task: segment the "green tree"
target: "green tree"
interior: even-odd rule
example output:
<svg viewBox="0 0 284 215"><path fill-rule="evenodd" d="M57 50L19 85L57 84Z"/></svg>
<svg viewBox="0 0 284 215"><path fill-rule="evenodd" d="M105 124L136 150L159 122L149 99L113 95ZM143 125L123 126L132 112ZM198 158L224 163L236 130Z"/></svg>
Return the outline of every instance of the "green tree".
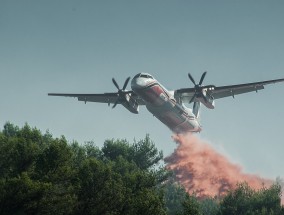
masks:
<svg viewBox="0 0 284 215"><path fill-rule="evenodd" d="M49 133L42 135L38 129L32 128L26 124L21 128L14 126L10 123L6 123L3 130L0 134L0 191L1 195L0 208L2 214L16 214L14 213L35 214L39 213L42 214L70 214L75 204L76 196L74 196L74 189L72 184L74 181L74 175L71 166L72 154L70 148L64 138L58 139L53 139Z"/></svg>
<svg viewBox="0 0 284 215"><path fill-rule="evenodd" d="M232 215L236 214L237 215L260 214L272 214L274 215L283 214L283 209L281 206L281 186L278 184L274 184L268 188L263 188L259 190L254 190L249 187L247 183L240 183L235 190L229 192L220 203L220 214L225 215L229 214Z"/></svg>
<svg viewBox="0 0 284 215"><path fill-rule="evenodd" d="M165 202L167 210L167 214L172 215L174 215L182 212L183 208L183 207L182 203L185 201L187 194L187 193L184 187L181 185L170 180L171 181L167 182L164 186L165 198Z"/></svg>
<svg viewBox="0 0 284 215"><path fill-rule="evenodd" d="M166 174L164 174L163 168L153 168L162 158L162 154L155 148L153 143L150 141L148 135L143 141L136 142L132 145L125 140L110 140L106 141L102 149L103 155L102 161L106 159L113 163L113 171L120 175L121 175L125 192L124 199L120 213L121 214L165 214L165 209L163 195L159 187L160 181L164 180ZM145 159L141 157L142 152L145 153Z"/></svg>
<svg viewBox="0 0 284 215"><path fill-rule="evenodd" d="M88 158L83 164L79 171L79 175L80 185L78 192L78 213L87 214L119 214L124 198L125 188L122 181L121 176L112 171L111 163L104 163L94 158Z"/></svg>
<svg viewBox="0 0 284 215"><path fill-rule="evenodd" d="M46 193L50 187L50 183L43 183L36 181L31 180L27 173L23 171L18 177L14 177L7 179L0 179L0 214L35 214L39 213L40 207L40 200Z"/></svg>
<svg viewBox="0 0 284 215"><path fill-rule="evenodd" d="M62 137L62 138L58 139L54 139L49 145L49 146L44 149L41 154L36 161L35 168L35 173L37 178L42 180L53 181L55 182L58 181L66 180L66 177L69 177L73 170L71 169L72 163L72 158L73 154L71 148L67 143L66 139Z"/></svg>
<svg viewBox="0 0 284 215"><path fill-rule="evenodd" d="M21 130L16 126L15 126L10 123L6 123L0 137L0 177L6 178L9 177L14 177L19 175L23 172L32 171L33 166L34 162L37 158L40 151L39 143L35 141L41 141L41 134L36 128L32 129L26 124Z"/></svg>
<svg viewBox="0 0 284 215"><path fill-rule="evenodd" d="M137 142L135 141L131 148L130 152L132 156L131 157L138 167L142 169L147 169L152 168L157 164L163 159L163 155L162 151L158 151L158 150L153 142L150 138L149 135L145 135L147 136L143 139Z"/></svg>
<svg viewBox="0 0 284 215"><path fill-rule="evenodd" d="M114 171L120 174L122 178L123 185L126 189L125 190L124 200L120 214L165 214L165 209L163 195L162 191L157 181L155 173L151 171L141 170L134 162L130 162L123 158L124 157L119 157L116 161L113 166Z"/></svg>
<svg viewBox="0 0 284 215"><path fill-rule="evenodd" d="M8 122L6 123L5 123L3 131L2 130L3 135L5 135L7 137L16 137L19 132L19 128L18 126L14 126L12 123Z"/></svg>
<svg viewBox="0 0 284 215"><path fill-rule="evenodd" d="M163 159L163 155L162 151L158 151L154 144L150 139L149 135L146 135L145 139L138 141L139 142L134 141L134 144L129 144L129 142L125 140L106 140L102 149L103 154L107 159L114 160L120 156L121 156L130 162L134 162L140 169L146 170L152 168L157 164Z"/></svg>
<svg viewBox="0 0 284 215"><path fill-rule="evenodd" d="M197 196L187 194L185 199L182 203L183 207L183 211L182 211L181 215L202 215L200 202L198 200L196 197Z"/></svg>
<svg viewBox="0 0 284 215"><path fill-rule="evenodd" d="M202 214L207 215L216 215L220 213L220 208L219 204L218 199L210 197L206 197L208 198L203 199L200 201L201 209Z"/></svg>

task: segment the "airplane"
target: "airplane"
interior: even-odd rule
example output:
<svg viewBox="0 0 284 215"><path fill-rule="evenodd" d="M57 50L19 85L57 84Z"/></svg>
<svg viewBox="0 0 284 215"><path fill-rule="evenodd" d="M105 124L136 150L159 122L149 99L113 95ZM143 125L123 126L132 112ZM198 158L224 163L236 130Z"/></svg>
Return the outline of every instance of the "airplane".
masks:
<svg viewBox="0 0 284 215"><path fill-rule="evenodd" d="M201 132L201 125L199 121L199 112L201 104L210 109L215 109L215 100L222 98L250 92L262 90L265 85L276 83L284 81L284 79L278 79L258 82L234 85L223 86L207 85L203 86L202 84L207 73L205 71L197 84L195 80L189 72L188 77L195 86L192 88L183 88L171 91L168 90L164 87L151 75L147 73L140 73L134 76L131 82L131 86L132 90L126 90L130 77L126 79L122 88L121 89L113 77L112 81L118 91L117 92L97 94L81 94L59 93L48 93L49 96L61 96L78 98L78 101L91 102L107 103L108 105L113 104L112 108L115 108L119 104L123 105L126 109L135 114L139 114L139 105L145 105L149 112L150 112L171 130L176 133L197 132ZM193 109L188 108L185 104L190 104L193 103Z"/></svg>

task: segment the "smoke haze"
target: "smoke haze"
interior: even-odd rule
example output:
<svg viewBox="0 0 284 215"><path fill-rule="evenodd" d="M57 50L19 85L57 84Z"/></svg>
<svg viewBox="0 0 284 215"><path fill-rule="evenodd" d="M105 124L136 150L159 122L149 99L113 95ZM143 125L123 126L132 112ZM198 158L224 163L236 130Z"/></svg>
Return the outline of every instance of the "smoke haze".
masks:
<svg viewBox="0 0 284 215"><path fill-rule="evenodd" d="M167 168L174 171L176 181L183 185L189 194L194 192L200 198L211 196L211 197L218 196L223 196L227 191L235 188L238 183L247 182L250 187L256 189L262 188L263 186L268 187L273 183L272 180L262 178L256 175L244 173L241 167L232 163L224 156L217 152L209 145L192 134L187 134L185 135L174 135L173 138L178 145L173 154L172 154L164 159L167 164Z"/></svg>

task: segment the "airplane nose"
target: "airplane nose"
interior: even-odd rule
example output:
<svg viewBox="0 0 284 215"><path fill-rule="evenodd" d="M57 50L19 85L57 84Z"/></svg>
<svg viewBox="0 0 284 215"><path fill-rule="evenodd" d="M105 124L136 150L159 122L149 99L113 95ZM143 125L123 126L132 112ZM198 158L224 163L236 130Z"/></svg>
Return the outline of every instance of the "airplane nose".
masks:
<svg viewBox="0 0 284 215"><path fill-rule="evenodd" d="M138 90L144 87L145 87L145 83L143 79L144 78L136 77L138 78L134 77L131 82L131 87L133 91Z"/></svg>

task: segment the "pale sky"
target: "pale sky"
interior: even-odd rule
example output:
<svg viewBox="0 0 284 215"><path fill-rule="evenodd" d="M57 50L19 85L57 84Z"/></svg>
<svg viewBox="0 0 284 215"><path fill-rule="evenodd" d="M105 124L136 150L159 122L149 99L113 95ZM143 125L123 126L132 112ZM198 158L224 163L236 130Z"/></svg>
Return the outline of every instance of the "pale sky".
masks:
<svg viewBox="0 0 284 215"><path fill-rule="evenodd" d="M48 129L56 137L63 135L70 141L77 140L80 144L93 139L98 146L102 146L104 140L110 138L141 139L148 133L159 149L164 151L164 155L170 155L176 146L172 141L170 130L147 111L145 107L140 107L140 114L134 115L121 106L113 109L105 104L87 103L79 102L73 98L47 97L48 92L77 93L92 93L115 92L116 89L111 80L114 76L121 87L127 77L142 72L150 73L169 90L193 86L186 73L190 72L198 81L204 70L208 71L204 84L224 85L237 84L274 79L284 78L284 1L280 0L265 1L257 0L228 1L194 0L115 1L49 0L0 0L0 111L0 121L2 128L7 120L21 127L26 122L44 132ZM198 136L210 143L214 148L227 156L234 162L243 166L245 171L274 179L278 176L284 178L283 157L284 144L283 137L284 83L266 86L265 90L216 101L216 110L209 110L203 107L201 111L201 122L204 130Z"/></svg>

